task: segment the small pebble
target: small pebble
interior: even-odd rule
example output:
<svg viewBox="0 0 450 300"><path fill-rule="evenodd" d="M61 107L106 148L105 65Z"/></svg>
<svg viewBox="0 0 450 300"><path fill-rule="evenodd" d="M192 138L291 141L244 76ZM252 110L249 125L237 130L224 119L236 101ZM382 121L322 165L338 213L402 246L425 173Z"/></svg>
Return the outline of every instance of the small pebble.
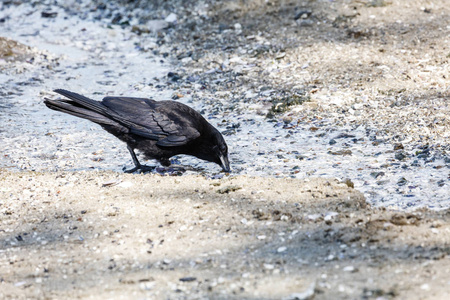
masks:
<svg viewBox="0 0 450 300"><path fill-rule="evenodd" d="M401 152L399 152L395 154L395 159L400 160L400 161L405 159L407 157L405 153Z"/></svg>
<svg viewBox="0 0 450 300"><path fill-rule="evenodd" d="M279 247L277 250L278 253L281 253L286 251L287 249L287 247L281 246L283 247Z"/></svg>
<svg viewBox="0 0 450 300"><path fill-rule="evenodd" d="M356 272L359 270L353 266L347 266L343 268L343 271L346 272L353 272L351 273Z"/></svg>
<svg viewBox="0 0 450 300"><path fill-rule="evenodd" d="M197 278L195 277L183 277L179 279L179 281L184 282L191 282L197 280Z"/></svg>

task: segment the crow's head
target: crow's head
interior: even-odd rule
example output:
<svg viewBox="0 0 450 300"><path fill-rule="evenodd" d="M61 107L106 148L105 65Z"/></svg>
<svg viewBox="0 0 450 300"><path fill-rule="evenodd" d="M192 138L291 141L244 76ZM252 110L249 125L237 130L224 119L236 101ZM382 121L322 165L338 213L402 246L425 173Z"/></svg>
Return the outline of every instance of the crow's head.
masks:
<svg viewBox="0 0 450 300"><path fill-rule="evenodd" d="M215 151L218 158L218 161L216 161L223 169L226 172L230 172L230 168L228 156L228 148L226 143L222 135L218 132L217 131L218 135L216 137L216 145L213 147Z"/></svg>
<svg viewBox="0 0 450 300"><path fill-rule="evenodd" d="M226 143L222 135L218 130L211 126L206 134L202 135L202 144L194 154L196 157L212 162L216 163L222 167L225 172L230 172L230 166L228 158L228 148Z"/></svg>

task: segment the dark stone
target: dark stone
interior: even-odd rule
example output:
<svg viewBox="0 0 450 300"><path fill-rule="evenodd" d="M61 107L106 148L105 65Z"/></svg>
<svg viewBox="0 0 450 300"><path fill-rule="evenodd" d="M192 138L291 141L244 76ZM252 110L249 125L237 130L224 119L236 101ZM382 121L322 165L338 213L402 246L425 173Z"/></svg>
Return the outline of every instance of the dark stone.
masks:
<svg viewBox="0 0 450 300"><path fill-rule="evenodd" d="M404 160L407 156L404 152L399 152L395 154L395 159L400 160Z"/></svg>
<svg viewBox="0 0 450 300"><path fill-rule="evenodd" d="M403 150L404 148L403 144L399 143L395 143L397 144L394 144L394 150Z"/></svg>
<svg viewBox="0 0 450 300"><path fill-rule="evenodd" d="M169 79L170 77L171 81L175 82L181 79L181 76L178 74L173 72L169 72L167 75Z"/></svg>
<svg viewBox="0 0 450 300"><path fill-rule="evenodd" d="M308 18L312 15L312 11L308 10L303 10L299 11L294 17L294 20L297 20L301 18L304 19Z"/></svg>
<svg viewBox="0 0 450 300"><path fill-rule="evenodd" d="M179 281L184 282L191 282L196 280L198 278L194 277L183 277L179 279Z"/></svg>
<svg viewBox="0 0 450 300"><path fill-rule="evenodd" d="M406 183L409 182L405 179L407 178L401 177L397 183L397 185L402 186L406 185Z"/></svg>
<svg viewBox="0 0 450 300"><path fill-rule="evenodd" d="M44 18L54 18L59 14L56 12L48 12L45 11L41 12L41 17Z"/></svg>
<svg viewBox="0 0 450 300"><path fill-rule="evenodd" d="M373 172L369 174L376 179L379 177L381 177L385 175L385 173L383 172Z"/></svg>

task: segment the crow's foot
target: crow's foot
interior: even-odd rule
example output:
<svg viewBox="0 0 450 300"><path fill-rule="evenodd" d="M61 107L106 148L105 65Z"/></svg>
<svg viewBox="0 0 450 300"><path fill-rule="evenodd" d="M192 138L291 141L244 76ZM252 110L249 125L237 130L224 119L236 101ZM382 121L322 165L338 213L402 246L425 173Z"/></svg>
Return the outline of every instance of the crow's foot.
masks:
<svg viewBox="0 0 450 300"><path fill-rule="evenodd" d="M152 172L154 171L156 167L154 166L139 165L129 170L124 170L125 173L141 173Z"/></svg>

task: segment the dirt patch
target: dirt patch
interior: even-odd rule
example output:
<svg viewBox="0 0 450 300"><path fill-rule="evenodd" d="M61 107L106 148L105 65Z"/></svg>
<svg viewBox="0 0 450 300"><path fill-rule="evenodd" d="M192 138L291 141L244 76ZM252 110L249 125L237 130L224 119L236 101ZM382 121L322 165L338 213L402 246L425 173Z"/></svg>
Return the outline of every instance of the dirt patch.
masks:
<svg viewBox="0 0 450 300"><path fill-rule="evenodd" d="M48 52L40 51L37 49L7 38L0 37L0 70L1 74L13 74L22 73L30 69L30 66L36 64L40 64L49 69L53 66L57 64L57 59L52 57Z"/></svg>
<svg viewBox="0 0 450 300"><path fill-rule="evenodd" d="M448 297L450 260L450 212L419 211L411 214L371 208L359 192L336 180L313 178L307 180L235 177L218 180L209 180L199 176L167 177L155 175L132 175L103 172L47 173L12 173L4 171L0 174L2 223L0 229L1 261L1 298L76 298L139 297L187 299L211 298L218 299L297 299L326 299L373 298L444 299Z"/></svg>
<svg viewBox="0 0 450 300"><path fill-rule="evenodd" d="M25 60L27 56L31 56L31 47L24 45L12 40L6 38L0 37L0 59L7 61Z"/></svg>

